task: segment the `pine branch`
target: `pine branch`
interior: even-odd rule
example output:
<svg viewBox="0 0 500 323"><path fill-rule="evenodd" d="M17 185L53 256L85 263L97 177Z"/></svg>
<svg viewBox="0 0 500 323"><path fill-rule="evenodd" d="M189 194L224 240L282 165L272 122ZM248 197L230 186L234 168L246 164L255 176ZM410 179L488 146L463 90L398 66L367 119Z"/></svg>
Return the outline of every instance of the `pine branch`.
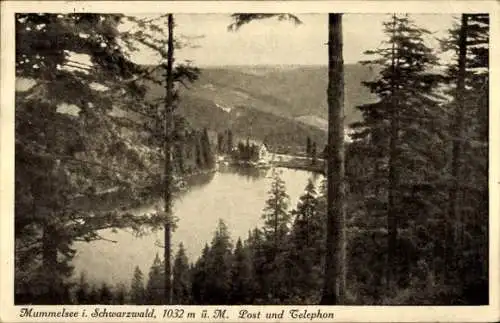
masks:
<svg viewBox="0 0 500 323"><path fill-rule="evenodd" d="M231 14L233 21L228 27L228 31L235 31L239 30L242 26L251 22L255 20L259 20L271 18L276 18L281 21L282 20L286 20L290 21L296 25L302 24L302 21L296 16L292 14L286 14L282 13L280 14L276 14L258 13L256 14L242 13Z"/></svg>
<svg viewBox="0 0 500 323"><path fill-rule="evenodd" d="M57 160L72 162L80 164L84 164L96 166L104 170L106 170L113 174L119 173L125 175L130 175L130 171L122 170L104 165L101 163L88 160L84 160L78 159L73 156L65 155L59 155L52 152L47 152L44 147L35 143L30 143L32 147L38 148L38 152L34 149L30 149L30 146L25 144L20 141L20 139L16 138L16 144L24 145L23 146L29 153L36 156L46 158ZM155 176L156 174L146 171L147 174L151 176ZM123 183L129 183L124 181L123 181Z"/></svg>

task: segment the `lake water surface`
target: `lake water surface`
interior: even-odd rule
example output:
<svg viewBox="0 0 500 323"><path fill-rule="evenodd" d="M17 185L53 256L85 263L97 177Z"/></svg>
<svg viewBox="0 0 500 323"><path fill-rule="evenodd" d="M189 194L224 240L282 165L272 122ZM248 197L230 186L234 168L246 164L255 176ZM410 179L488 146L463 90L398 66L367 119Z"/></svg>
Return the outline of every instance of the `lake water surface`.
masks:
<svg viewBox="0 0 500 323"><path fill-rule="evenodd" d="M183 243L190 261L194 262L199 256L205 244L211 242L218 220L223 219L231 232L234 244L238 237L247 238L249 230L262 226L263 222L261 216L272 180L271 175L271 170L232 170L226 169L215 173L200 183L193 184L190 189L174 200L174 215L178 218L177 227L172 236L173 254L177 252L179 242ZM116 234L107 229L102 235L117 242L98 241L76 244L77 253L73 262L76 276L83 271L91 282L106 282L112 284L121 282L129 285L135 266L139 266L146 277L156 253L163 254L163 250L158 246L163 244L163 229L141 237L137 237L131 232L120 230ZM286 169L279 169L282 178L285 182L287 192L290 197L289 209L295 207L299 197L303 192L309 178L313 179L318 186L320 182L319 176L306 171ZM146 205L133 211L138 213L154 211L154 205Z"/></svg>

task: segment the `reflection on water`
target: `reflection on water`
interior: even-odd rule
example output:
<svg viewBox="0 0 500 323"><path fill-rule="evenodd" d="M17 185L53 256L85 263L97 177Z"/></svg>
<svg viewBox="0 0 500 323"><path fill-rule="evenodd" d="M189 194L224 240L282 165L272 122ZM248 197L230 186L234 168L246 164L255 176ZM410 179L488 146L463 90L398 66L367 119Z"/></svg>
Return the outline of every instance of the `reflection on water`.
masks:
<svg viewBox="0 0 500 323"><path fill-rule="evenodd" d="M177 196L174 202L173 211L178 220L177 227L172 236L172 242L176 252L179 243L183 242L190 260L195 261L205 244L211 241L218 219L222 219L228 224L234 243L238 237L246 238L250 229L262 225L261 216L271 183L271 169L238 168L224 165L218 172L193 176L186 179L188 189ZM163 231L159 230L142 237L137 237L130 232L120 230L115 233L108 230L102 233L107 238L117 241L117 243L102 241L76 244L77 254L74 261L75 273L85 271L91 280L113 283L122 282L128 284L135 266L138 265L146 275L156 253L162 254ZM306 171L286 169L281 169L281 176L284 181L290 198L290 208L295 206L307 183L308 178L313 178L318 186L321 175L314 175ZM134 213L152 212L159 202L147 204L133 210Z"/></svg>
<svg viewBox="0 0 500 323"><path fill-rule="evenodd" d="M238 175L245 179L255 181L261 178L266 177L270 173L270 169L261 169L249 166L242 166L230 165L224 166L224 165L219 167L218 171L221 173L229 173Z"/></svg>
<svg viewBox="0 0 500 323"><path fill-rule="evenodd" d="M208 184L214 177L215 176L215 172L205 172L189 176L185 178L186 186L189 187L199 186Z"/></svg>

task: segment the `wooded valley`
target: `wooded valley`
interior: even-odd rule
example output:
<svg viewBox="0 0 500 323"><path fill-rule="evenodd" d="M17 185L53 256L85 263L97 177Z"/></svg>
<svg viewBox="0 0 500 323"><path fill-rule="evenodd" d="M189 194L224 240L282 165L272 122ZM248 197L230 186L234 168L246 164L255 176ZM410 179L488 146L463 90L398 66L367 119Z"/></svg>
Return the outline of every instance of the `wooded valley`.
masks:
<svg viewBox="0 0 500 323"><path fill-rule="evenodd" d="M367 59L358 64L344 65L343 45L349 35L343 24L344 13L328 13L328 54L321 67L273 70L261 78L234 68L204 68L175 60L177 52L189 43L176 33L175 14L140 17L117 14L90 14L17 13L16 18L16 81L31 84L15 93L15 304L233 304L414 305L484 305L489 303L489 14L457 14L453 26L435 49L426 43L432 33L416 24L411 14L386 14L383 25L384 39L380 46L365 53ZM256 140L274 154L300 155L325 164L324 179L316 183L310 180L296 205L292 205L278 168L272 168L272 180L260 218L262 226L248 229L248 235L233 240L224 218L213 224L214 234L197 259L188 259L184 244L173 246L171 240L180 219L172 206L187 177L216 171L224 157L254 162L260 158ZM162 253L152 259L149 273L136 269L125 285L91 280L73 270L74 243L108 239L101 234L106 229L131 230L139 236L163 229ZM291 38L302 15L234 13L226 32L236 33L274 19L289 25ZM137 64L131 57L142 46L154 51L163 59L160 65ZM157 211L140 215L128 211L155 198L163 201ZM106 206L99 201L107 191L124 196L119 205ZM87 55L90 64L82 65L69 53Z"/></svg>

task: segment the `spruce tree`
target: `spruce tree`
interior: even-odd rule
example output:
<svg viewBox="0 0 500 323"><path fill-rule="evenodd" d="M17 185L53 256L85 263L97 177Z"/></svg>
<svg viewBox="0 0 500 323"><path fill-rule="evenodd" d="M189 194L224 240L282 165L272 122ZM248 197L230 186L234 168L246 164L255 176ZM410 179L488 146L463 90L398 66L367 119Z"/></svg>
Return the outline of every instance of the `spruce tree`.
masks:
<svg viewBox="0 0 500 323"><path fill-rule="evenodd" d="M132 280L130 291L131 300L130 298L130 300L132 304L137 305L145 304L146 298L145 298L144 277L142 272L138 266L136 266Z"/></svg>
<svg viewBox="0 0 500 323"><path fill-rule="evenodd" d="M252 268L251 274L253 278L251 289L253 292L252 299L257 303L261 304L267 296L265 292L266 290L266 274L265 267L267 254L267 250L263 232L258 228L254 228L249 234L247 241L246 239L245 247L248 251Z"/></svg>
<svg viewBox="0 0 500 323"><path fill-rule="evenodd" d="M291 216L287 209L288 207L289 197L285 189L285 182L281 179L277 170L273 168L273 178L269 192L269 197L266 202L266 205L263 211L262 217L264 221L264 239L265 245L264 249L265 255L265 262L263 265L263 270L264 280L262 286L264 294L267 298L267 303L281 303L287 296L285 267L287 244L287 236L289 232L289 228Z"/></svg>
<svg viewBox="0 0 500 323"><path fill-rule="evenodd" d="M324 225L324 213L319 212L318 207L318 200L314 184L310 178L304 192L300 198L296 208L292 213L295 218L291 232L290 239L288 256L289 266L289 278L290 292L293 297L307 303L311 304L319 298L319 292L322 285L322 259L324 255L325 234Z"/></svg>
<svg viewBox="0 0 500 323"><path fill-rule="evenodd" d="M272 179L271 188L268 192L269 196L262 214L262 218L264 221L264 231L266 238L273 246L276 251L278 251L280 244L284 241L285 237L289 230L290 219L291 217L287 210L288 208L289 197L286 192L285 183L281 178L279 172L275 169L272 170Z"/></svg>
<svg viewBox="0 0 500 323"><path fill-rule="evenodd" d="M207 264L207 273L208 277L207 282L207 298L208 304L228 304L231 287L232 250L232 246L230 234L227 226L224 221L220 218L214 236L211 243L208 261Z"/></svg>
<svg viewBox="0 0 500 323"><path fill-rule="evenodd" d="M77 304L88 304L89 292L89 285L87 281L85 273L82 272L80 276L79 283L76 292L76 300Z"/></svg>
<svg viewBox="0 0 500 323"><path fill-rule="evenodd" d="M318 217L316 191L313 181L309 179L303 195L299 199L296 209L292 211L292 215L295 217L293 227L293 234L303 240L305 246L309 246L317 240L317 236L322 234L316 231L318 226L322 223L318 219Z"/></svg>
<svg viewBox="0 0 500 323"><path fill-rule="evenodd" d="M114 294L115 296L114 303L118 305L123 305L127 303L127 296L128 292L126 287L124 284L120 283L116 286L115 290L116 290Z"/></svg>
<svg viewBox="0 0 500 323"><path fill-rule="evenodd" d="M88 304L91 305L95 305L100 303L100 295L98 290L95 285L93 285L90 291L88 298Z"/></svg>
<svg viewBox="0 0 500 323"><path fill-rule="evenodd" d="M210 248L207 243L202 251L202 254L195 264L192 270L192 278L193 276L192 285L192 292L193 300L195 304L208 304L208 283L209 267Z"/></svg>
<svg viewBox="0 0 500 323"><path fill-rule="evenodd" d="M157 305L165 303L164 292L164 286L165 276L164 266L158 254L156 254L155 258L151 267L150 268L149 275L146 287L146 298L147 304L153 304Z"/></svg>
<svg viewBox="0 0 500 323"><path fill-rule="evenodd" d="M164 133L164 184L164 190L163 194L164 202L164 213L167 217L164 223L164 252L163 283L163 295L165 303L171 304L172 300L171 263L171 245L172 217L173 181L172 152L173 141L172 134L174 118L174 69L174 17L171 13L167 15L167 30L168 34L167 43L166 63L164 65L166 73L166 82L165 86L166 92L165 100ZM156 303L160 301L156 299L152 302ZM156 293L150 290L154 294Z"/></svg>
<svg viewBox="0 0 500 323"><path fill-rule="evenodd" d="M487 304L488 286L487 282L488 270L487 244L488 212L488 131L489 87L489 16L485 14L462 14L460 20L451 30L448 38L442 40L442 50L453 54L453 61L448 64L445 80L445 87L452 100L447 106L449 110L449 121L448 125L451 141L448 199L450 211L445 219L446 230L444 275L448 283L462 285L464 301L479 304Z"/></svg>
<svg viewBox="0 0 500 323"><path fill-rule="evenodd" d="M463 258L459 263L459 278L467 287L463 289L467 303L478 304L488 304L488 289L489 263L488 259L489 197L488 175L489 171L489 112L490 108L489 99L489 42L490 18L488 14L470 14L468 31L470 53L473 54L467 67L475 71L471 76L472 93L475 94L472 99L473 103L472 108L474 117L467 120L472 120L472 140L465 151L472 162L466 162L464 171L467 176L464 182L475 181L474 190L467 189L464 195L467 199L462 218L464 223L461 227L460 233L462 250L472 250L471 254L463 252L463 255L471 255ZM470 204L473 208L467 208Z"/></svg>
<svg viewBox="0 0 500 323"><path fill-rule="evenodd" d="M157 141L162 149L163 156L162 181L164 206L162 212L157 212L158 220L163 222L164 240L164 250L163 254L164 268L164 300L167 304L172 302L171 261L171 238L174 222L174 216L172 212L172 203L174 188L174 156L176 143L176 123L175 110L180 96L174 87L177 81L184 85L184 80L193 81L198 78L199 70L190 66L181 64L174 66L174 50L180 45L174 38L174 16L171 12L152 19L148 18L144 19L129 16L129 20L139 25L139 31L133 34L138 42L159 54L163 60L160 66L165 71L164 80L149 79L156 83L164 86L165 92L163 105L152 105L151 113L154 121L158 126L156 127ZM157 35L167 35L165 40L156 39ZM166 27L164 29L159 21L166 19Z"/></svg>
<svg viewBox="0 0 500 323"><path fill-rule="evenodd" d="M184 247L182 243L180 243L179 248L174 261L173 270L173 304L190 304L192 299L191 294L191 277L190 268L187 256Z"/></svg>
<svg viewBox="0 0 500 323"><path fill-rule="evenodd" d="M438 97L434 91L440 78L431 71L437 64L437 59L433 52L424 42L424 36L430 32L415 25L408 15L399 16L394 14L384 25L388 45L373 51L367 51L366 54L377 56L374 60L364 61L363 64L380 66L379 75L376 80L364 83L379 99L376 103L368 104L359 107L363 114L365 120L356 126L361 126L361 133L367 137L372 145L381 152L375 156L376 176L386 178L386 185L381 186L378 193L384 204L387 212L388 248L387 281L391 283L397 280L396 274L400 266L397 254L398 246L398 230L407 225L410 218L403 216L410 208L403 207L405 198L402 193L405 188L416 188L415 184L427 183L436 181L440 170L432 165L443 159L428 152L427 148L435 143L436 138L431 131L435 128L439 128L439 123L434 123L439 112Z"/></svg>
<svg viewBox="0 0 500 323"><path fill-rule="evenodd" d="M105 304L109 305L112 304L113 296L113 294L111 290L107 284L103 282L99 290L99 304Z"/></svg>
<svg viewBox="0 0 500 323"><path fill-rule="evenodd" d="M252 265L248 249L244 247L240 237L237 241L234 252L233 266L231 274L231 295L230 293L231 304L249 304L254 292L253 286Z"/></svg>

